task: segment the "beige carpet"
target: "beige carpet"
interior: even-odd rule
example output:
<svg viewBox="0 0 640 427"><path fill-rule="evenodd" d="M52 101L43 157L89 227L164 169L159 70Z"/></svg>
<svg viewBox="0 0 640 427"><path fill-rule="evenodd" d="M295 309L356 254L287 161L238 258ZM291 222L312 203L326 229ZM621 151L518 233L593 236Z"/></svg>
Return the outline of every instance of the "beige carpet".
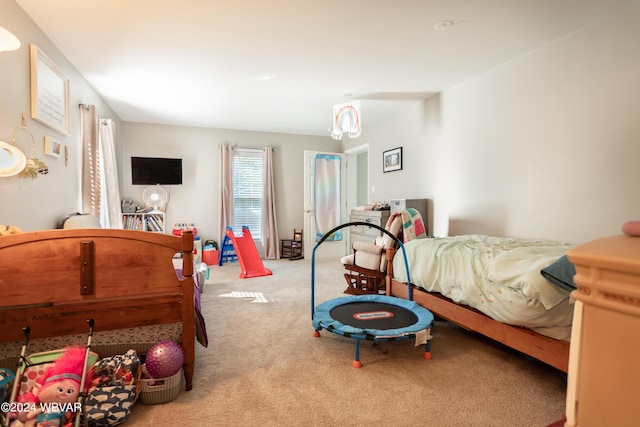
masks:
<svg viewBox="0 0 640 427"><path fill-rule="evenodd" d="M306 260L264 261L274 275L248 279L239 279L239 266L236 262L213 268L201 299L210 341L207 349L196 343L196 373L192 392L182 391L173 402L157 405L136 404L126 425L147 426L174 425L201 426L368 426L388 424L399 426L545 426L560 419L564 413L566 375L546 365L443 321L436 321L432 343L433 361L422 360L421 350L408 341L379 343L365 342L361 345L362 369L351 368L354 352L353 340L323 331L321 338L312 338L310 291L311 263ZM339 260L320 260L316 262L316 303L342 295L345 285Z"/></svg>

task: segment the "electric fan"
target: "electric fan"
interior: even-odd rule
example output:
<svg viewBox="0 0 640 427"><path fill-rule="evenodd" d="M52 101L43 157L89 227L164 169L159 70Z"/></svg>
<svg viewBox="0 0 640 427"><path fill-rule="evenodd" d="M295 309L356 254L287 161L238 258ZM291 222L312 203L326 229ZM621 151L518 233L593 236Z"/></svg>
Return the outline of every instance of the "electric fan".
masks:
<svg viewBox="0 0 640 427"><path fill-rule="evenodd" d="M143 192L143 201L147 207L152 207L152 210L148 213L161 213L160 208L164 208L167 201L167 193L161 186L157 185L153 185L145 188Z"/></svg>

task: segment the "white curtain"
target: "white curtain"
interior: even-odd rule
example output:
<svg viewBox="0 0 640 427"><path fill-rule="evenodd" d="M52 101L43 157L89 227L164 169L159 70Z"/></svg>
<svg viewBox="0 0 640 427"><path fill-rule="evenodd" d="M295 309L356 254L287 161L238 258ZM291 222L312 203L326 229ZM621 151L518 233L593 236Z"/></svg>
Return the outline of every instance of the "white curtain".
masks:
<svg viewBox="0 0 640 427"><path fill-rule="evenodd" d="M219 162L219 195L220 205L219 216L219 235L221 246L225 236L227 224L233 226L233 148L227 144L220 145Z"/></svg>
<svg viewBox="0 0 640 427"><path fill-rule="evenodd" d="M263 246L265 251L265 255L267 259L278 259L280 255L279 251L275 201L275 197L273 171L273 151L272 147L263 147L264 154L263 177L263 205L261 219L262 217L262 233L261 237Z"/></svg>
<svg viewBox="0 0 640 427"><path fill-rule="evenodd" d="M80 104L80 120L83 155L82 162L82 213L94 215L100 221L100 225L104 228L122 228L122 219L115 148L115 123L109 119L100 120L96 106Z"/></svg>
<svg viewBox="0 0 640 427"><path fill-rule="evenodd" d="M101 196L101 223L104 228L122 228L122 223L121 200L119 189L115 143L115 123L110 119L102 119L100 122L99 132L101 153L101 165L103 181Z"/></svg>
<svg viewBox="0 0 640 427"><path fill-rule="evenodd" d="M88 105L80 104L80 114L81 134L83 151L82 168L82 213L87 214L92 214L97 218L101 218L100 207L101 182L99 162L99 122L97 108L93 105Z"/></svg>
<svg viewBox="0 0 640 427"><path fill-rule="evenodd" d="M315 158L314 195L316 238L318 242L329 231L342 223L341 216L341 197L340 193L341 185L341 156L332 154L317 154ZM336 241L342 240L342 231L338 230L325 240Z"/></svg>

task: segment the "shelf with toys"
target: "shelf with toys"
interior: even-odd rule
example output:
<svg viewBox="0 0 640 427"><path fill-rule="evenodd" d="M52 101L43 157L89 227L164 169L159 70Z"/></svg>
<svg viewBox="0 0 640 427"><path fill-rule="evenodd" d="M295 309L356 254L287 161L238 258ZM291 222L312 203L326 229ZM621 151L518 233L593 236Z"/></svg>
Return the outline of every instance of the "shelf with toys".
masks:
<svg viewBox="0 0 640 427"><path fill-rule="evenodd" d="M150 208L142 209L140 205L131 199L127 199L122 201L122 217L123 229L154 232L161 233L165 233L165 213L159 210L154 210Z"/></svg>
<svg viewBox="0 0 640 427"><path fill-rule="evenodd" d="M142 212L137 212L133 213L123 213L123 229L164 233L165 230L164 225L164 212L158 212L150 213Z"/></svg>

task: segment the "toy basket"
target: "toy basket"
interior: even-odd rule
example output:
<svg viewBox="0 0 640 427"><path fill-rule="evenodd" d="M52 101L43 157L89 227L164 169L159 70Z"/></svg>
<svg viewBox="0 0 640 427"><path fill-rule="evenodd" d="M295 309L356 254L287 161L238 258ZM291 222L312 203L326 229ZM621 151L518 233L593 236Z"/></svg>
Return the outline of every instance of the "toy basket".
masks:
<svg viewBox="0 0 640 427"><path fill-rule="evenodd" d="M180 392L182 375L182 367L177 373L169 377L156 379L140 379L141 389L140 398L143 404L159 404L169 402L175 399Z"/></svg>

